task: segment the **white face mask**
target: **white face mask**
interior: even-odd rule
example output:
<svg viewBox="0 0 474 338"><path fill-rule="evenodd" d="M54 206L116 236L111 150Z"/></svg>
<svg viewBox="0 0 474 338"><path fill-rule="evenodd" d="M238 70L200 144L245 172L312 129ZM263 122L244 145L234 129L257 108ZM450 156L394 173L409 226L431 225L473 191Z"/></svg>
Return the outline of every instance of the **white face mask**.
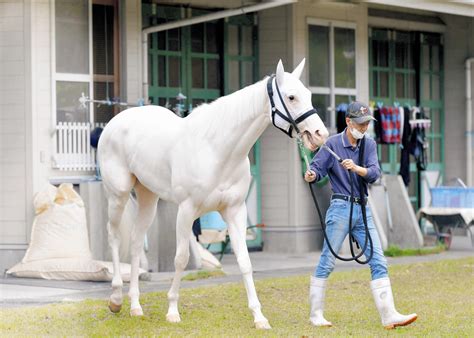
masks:
<svg viewBox="0 0 474 338"><path fill-rule="evenodd" d="M362 139L364 137L365 133L363 133L358 130L354 128L350 128L349 130L352 135L355 139Z"/></svg>

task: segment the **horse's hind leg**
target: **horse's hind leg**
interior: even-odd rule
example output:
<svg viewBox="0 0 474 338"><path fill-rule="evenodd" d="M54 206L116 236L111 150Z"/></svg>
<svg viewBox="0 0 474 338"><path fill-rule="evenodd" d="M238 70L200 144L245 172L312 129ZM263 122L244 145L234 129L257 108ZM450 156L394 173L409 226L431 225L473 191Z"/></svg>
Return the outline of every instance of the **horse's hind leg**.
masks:
<svg viewBox="0 0 474 338"><path fill-rule="evenodd" d="M122 175L120 170L116 170L114 175L104 176L104 186L108 201L108 214L109 220L107 224L108 234L108 240L112 255L113 267L114 272L112 282L112 293L109 302L109 309L113 312L120 312L123 298L122 293L123 282L121 277L120 268L119 248L120 244L120 224L125 206L130 196L130 192L136 181L134 176L124 171Z"/></svg>
<svg viewBox="0 0 474 338"><path fill-rule="evenodd" d="M241 272L243 276L244 283L247 293L248 301L248 305L254 317L254 322L257 329L270 329L271 327L268 321L261 312L261 305L257 296L252 274L252 267L246 242L247 214L247 210L244 203L239 206L229 207L223 211L221 213L228 226L229 235L231 240L232 248L235 254Z"/></svg>
<svg viewBox="0 0 474 338"><path fill-rule="evenodd" d="M143 250L144 237L156 214L158 196L150 191L138 182L135 187L135 191L137 196L138 208L137 218L132 233L130 252L131 252L131 272L129 294L131 306L130 312L131 316L139 316L144 315L139 300L139 284L138 284L140 256Z"/></svg>
<svg viewBox="0 0 474 338"><path fill-rule="evenodd" d="M119 195L109 195L108 200L108 206L109 222L107 223L108 235L108 240L112 255L113 267L112 292L109 301L109 308L112 312L116 313L121 310L122 302L123 298L122 293L123 282L121 277L120 268L119 248L120 246L120 232L119 227L125 205L129 197L129 193Z"/></svg>
<svg viewBox="0 0 474 338"><path fill-rule="evenodd" d="M176 244L177 242L175 261L175 273L171 287L168 293L169 308L166 316L167 322L180 322L180 317L178 309L179 290L182 274L187 265L189 258L189 241L192 229L192 226L194 218L194 211L191 206L183 202L179 207L177 216L176 231Z"/></svg>

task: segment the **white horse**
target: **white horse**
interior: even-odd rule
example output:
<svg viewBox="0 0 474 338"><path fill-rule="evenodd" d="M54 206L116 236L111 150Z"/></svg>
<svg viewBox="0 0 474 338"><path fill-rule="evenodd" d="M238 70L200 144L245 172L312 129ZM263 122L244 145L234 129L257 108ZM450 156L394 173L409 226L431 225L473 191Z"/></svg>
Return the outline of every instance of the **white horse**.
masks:
<svg viewBox="0 0 474 338"><path fill-rule="evenodd" d="M138 269L145 234L155 216L159 198L177 203L175 274L168 295L169 307L166 319L170 322L180 322L178 302L181 277L189 258L189 244L193 221L201 215L212 210L218 210L227 224L233 250L236 256L248 296L248 305L252 313L256 328L270 328L268 321L262 313L252 277L252 268L246 244L247 211L245 201L251 178L248 154L255 142L271 122L292 137L294 130L300 134L306 147L314 151L328 137L328 132L312 105L310 91L299 81L304 65L304 59L292 73L285 73L280 59L275 75L265 79L227 96L222 97L210 104L204 104L194 109L191 115L181 119L165 107L147 106L128 109L115 117L106 125L99 142L98 153L101 163L101 173L108 201L108 221L109 242L112 252L114 271L109 307L112 312L120 311L122 303L122 281L119 268L119 224L131 190L135 189L138 205L138 212L131 236L131 276L129 294L131 305L130 316L142 316L143 312L139 300Z"/></svg>

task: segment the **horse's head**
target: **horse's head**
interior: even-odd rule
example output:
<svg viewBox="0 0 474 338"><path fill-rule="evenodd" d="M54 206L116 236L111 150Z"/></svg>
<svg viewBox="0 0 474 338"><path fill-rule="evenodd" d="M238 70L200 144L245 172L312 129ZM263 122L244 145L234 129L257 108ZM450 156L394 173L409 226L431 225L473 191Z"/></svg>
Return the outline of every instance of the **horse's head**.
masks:
<svg viewBox="0 0 474 338"><path fill-rule="evenodd" d="M320 145L324 143L329 134L328 131L312 105L312 94L302 83L299 79L304 68L305 60L304 58L292 73L285 72L281 59L278 63L275 76L270 77L267 87L268 94L270 98L271 110L271 118L274 125L291 137L298 135L302 137L305 147L314 152Z"/></svg>

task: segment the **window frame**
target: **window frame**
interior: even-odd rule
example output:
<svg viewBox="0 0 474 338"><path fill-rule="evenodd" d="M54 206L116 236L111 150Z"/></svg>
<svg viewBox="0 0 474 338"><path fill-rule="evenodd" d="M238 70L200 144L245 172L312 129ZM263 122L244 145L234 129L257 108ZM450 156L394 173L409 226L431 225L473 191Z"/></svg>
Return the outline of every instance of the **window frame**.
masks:
<svg viewBox="0 0 474 338"><path fill-rule="evenodd" d="M224 96L232 93L234 88L230 88L230 82L229 78L230 70L230 61L238 63L238 90L258 81L258 30L258 17L254 14L250 23L249 16L247 13L244 20L243 16L226 18L224 26L225 33L224 46L224 78L228 80L224 82ZM243 32L244 27L248 27L251 29L252 47L253 55L243 55L242 51L244 43ZM229 50L229 38L228 31L231 26L237 28L237 54L232 54ZM249 83L245 83L245 65L247 65L251 62L252 72L252 78Z"/></svg>
<svg viewBox="0 0 474 338"><path fill-rule="evenodd" d="M53 113L52 120L53 129L55 129L57 124L57 82L73 82L88 83L89 93L88 97L92 100L94 99L94 88L93 65L93 55L92 8L93 2L92 0L88 0L88 33L89 61L89 74L62 73L56 72L56 15L56 1L54 1L53 6L50 7L51 21L51 46L51 75L52 109ZM93 124L94 118L94 105L89 101L89 122Z"/></svg>
<svg viewBox="0 0 474 338"><path fill-rule="evenodd" d="M334 20L328 20L313 18L307 18L307 27L306 32L308 33L310 25L329 27L329 87L313 86L307 86L313 95L329 95L329 105L327 108L329 115L329 125L327 126L331 133L336 132L336 96L341 95L348 95L356 97L358 92L357 87L358 70L357 63L357 25L355 22ZM355 88L350 88L336 87L335 82L336 77L335 62L335 28L345 28L354 30L355 60L355 80L354 78ZM307 57L310 63L309 53L309 46L307 50ZM308 47L309 45L309 33L306 42Z"/></svg>
<svg viewBox="0 0 474 338"><path fill-rule="evenodd" d="M113 47L112 45L114 67L113 68L113 74L94 74L94 47L92 50L92 61L91 68L92 66L93 86L95 82L108 84L112 83L114 97L121 97L121 77L120 70L121 52L120 39L121 31L120 33L119 12L120 8L119 4L119 0L88 0L92 3L91 17L91 23L92 37L90 43L94 46L94 23L93 17L94 11L94 5L111 6L114 13L112 17L113 21L113 34L112 39ZM93 123L105 123L103 122L97 122L99 111L96 112L96 104L92 104L93 108ZM122 110L119 106L113 104L112 109L114 116ZM94 91L96 89L94 85L93 87ZM95 92L94 97L95 99Z"/></svg>
<svg viewBox="0 0 474 338"><path fill-rule="evenodd" d="M67 73L56 72L56 59L56 1L53 2L53 6L50 6L51 24L51 39L54 43L51 44L51 77L52 119L53 130L58 123L57 118L57 82L69 82L88 83L88 88L89 92L87 96L91 100L95 99L94 82L105 82L108 80L113 83L115 93L118 94L120 91L120 45L118 15L118 3L114 0L87 0L88 4L88 66L89 70L87 74ZM113 37L114 47L114 75L106 75L94 74L93 15L93 5L102 5L114 7L114 33ZM88 122L92 124L95 123L95 106L92 102L88 102L89 117ZM117 107L114 107L114 114L118 113Z"/></svg>

